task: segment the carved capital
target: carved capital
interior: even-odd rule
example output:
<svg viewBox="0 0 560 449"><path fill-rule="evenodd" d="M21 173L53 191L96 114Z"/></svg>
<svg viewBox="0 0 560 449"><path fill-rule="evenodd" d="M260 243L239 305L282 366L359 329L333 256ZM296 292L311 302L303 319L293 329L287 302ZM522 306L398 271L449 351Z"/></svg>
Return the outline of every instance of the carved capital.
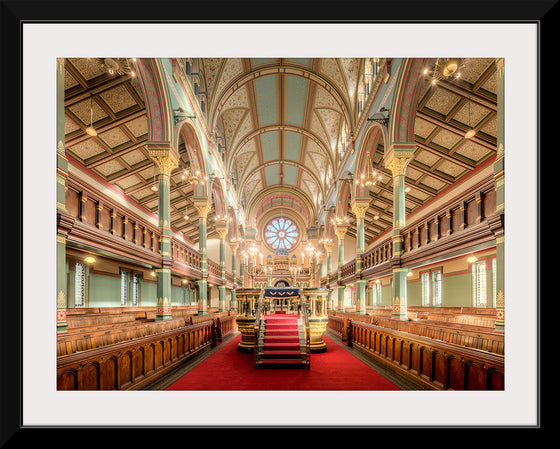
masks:
<svg viewBox="0 0 560 449"><path fill-rule="evenodd" d="M344 235L346 234L348 227L347 225L337 225L335 229L335 232L339 240L340 240L344 239Z"/></svg>
<svg viewBox="0 0 560 449"><path fill-rule="evenodd" d="M210 202L206 200L204 201L194 201L193 204L199 215L199 217L203 218L207 218L207 216L211 209L211 202Z"/></svg>
<svg viewBox="0 0 560 449"><path fill-rule="evenodd" d="M408 164L411 161L412 157L397 157L393 156L393 157L385 162L385 166L391 171L394 177L404 175Z"/></svg>
<svg viewBox="0 0 560 449"><path fill-rule="evenodd" d="M216 230L221 240L225 239L228 233L228 230L226 226L218 225L216 226Z"/></svg>
<svg viewBox="0 0 560 449"><path fill-rule="evenodd" d="M172 171L179 166L177 156L170 150L155 149L153 150L148 150L149 155L155 163L158 170L158 174L162 174L170 176Z"/></svg>
<svg viewBox="0 0 560 449"><path fill-rule="evenodd" d="M365 202L359 202L357 201L352 204L352 211L356 216L357 219L363 219L367 210L369 206L369 201Z"/></svg>

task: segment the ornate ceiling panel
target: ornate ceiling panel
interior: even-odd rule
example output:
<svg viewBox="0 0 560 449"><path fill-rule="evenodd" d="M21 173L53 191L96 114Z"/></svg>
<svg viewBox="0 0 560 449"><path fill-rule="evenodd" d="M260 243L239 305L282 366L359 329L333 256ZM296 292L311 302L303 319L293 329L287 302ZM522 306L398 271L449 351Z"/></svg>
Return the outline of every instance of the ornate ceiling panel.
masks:
<svg viewBox="0 0 560 449"><path fill-rule="evenodd" d="M226 153L225 164L228 174L235 178L239 196L245 200L245 211L259 198L259 193L272 189L270 196L280 195L289 188L291 200L284 198L262 204L260 209L292 206L305 209L305 215L313 219L317 213L317 200L326 190L330 180L326 173L336 174L343 127L352 131L357 112L357 100L364 89L363 74L367 72L364 59L262 58L199 59L196 65L200 73L195 77L206 91L208 125L212 132L217 131ZM129 75L110 75L93 59L66 59L65 85L66 149L68 156L91 172L122 190L124 194L152 213L157 214L157 193L151 190L156 172L146 150L148 123L142 91L137 79ZM421 86L414 130L417 149L406 171L406 211L412 213L494 156L496 152L497 121L496 112L497 79L494 59L467 59L460 78L432 84L429 75ZM372 152L372 165L383 177L370 192L371 202L366 214L366 241L371 241L392 226L392 179L390 171L382 165L383 141ZM198 242L198 218L192 203L192 188L177 175L172 177L172 227L194 242ZM95 137L88 136L84 131L92 122L98 133ZM477 131L473 138L465 139L464 132L472 127ZM355 223L349 232L355 235ZM185 211L191 219L184 219Z"/></svg>

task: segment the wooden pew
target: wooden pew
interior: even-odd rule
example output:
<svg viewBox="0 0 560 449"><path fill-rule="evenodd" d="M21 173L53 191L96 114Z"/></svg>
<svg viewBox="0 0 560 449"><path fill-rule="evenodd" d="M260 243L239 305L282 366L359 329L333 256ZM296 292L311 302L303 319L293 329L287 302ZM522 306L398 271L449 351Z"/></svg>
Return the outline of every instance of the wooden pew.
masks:
<svg viewBox="0 0 560 449"><path fill-rule="evenodd" d="M57 390L128 390L141 389L186 361L192 359L216 344L213 319L198 324L165 331L85 351L57 357Z"/></svg>
<svg viewBox="0 0 560 449"><path fill-rule="evenodd" d="M425 388L439 390L504 390L504 356L485 351L423 337L378 326L350 320L348 327L348 345L356 348L365 354L380 362Z"/></svg>

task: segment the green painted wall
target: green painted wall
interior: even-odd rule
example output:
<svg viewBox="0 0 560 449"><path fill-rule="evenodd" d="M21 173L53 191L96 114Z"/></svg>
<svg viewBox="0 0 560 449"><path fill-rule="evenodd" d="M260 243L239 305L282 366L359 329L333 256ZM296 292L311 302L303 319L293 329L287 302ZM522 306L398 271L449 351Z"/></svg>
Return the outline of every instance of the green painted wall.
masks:
<svg viewBox="0 0 560 449"><path fill-rule="evenodd" d="M473 307L472 278L471 272L464 272L460 273L442 276L442 307ZM407 306L422 306L422 285L421 280L417 280L407 282ZM488 303L487 307L494 307L493 299L493 285L491 263L487 263L487 297ZM383 285L381 292L381 306L392 306L392 289L391 285Z"/></svg>
<svg viewBox="0 0 560 449"><path fill-rule="evenodd" d="M89 307L115 307L120 306L120 279L121 278L96 274L89 274Z"/></svg>

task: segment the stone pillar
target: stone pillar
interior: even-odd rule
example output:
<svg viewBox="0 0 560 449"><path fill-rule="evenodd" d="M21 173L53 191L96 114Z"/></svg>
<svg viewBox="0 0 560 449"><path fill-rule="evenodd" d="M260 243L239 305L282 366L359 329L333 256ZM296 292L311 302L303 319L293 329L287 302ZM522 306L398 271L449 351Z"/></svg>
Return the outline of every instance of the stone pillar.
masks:
<svg viewBox="0 0 560 449"><path fill-rule="evenodd" d="M356 300L357 305L356 309L358 313L365 314L366 310L365 304L366 300L366 280L362 278L362 257L365 247L364 218L369 205L370 200L369 199L356 199L352 204L352 210L356 216L357 219L356 262L357 295Z"/></svg>
<svg viewBox="0 0 560 449"><path fill-rule="evenodd" d="M57 148L56 156L57 160L56 176L57 218L57 251L56 255L57 265L56 309L57 318L56 322L57 329L57 333L63 333L67 332L66 314L68 305L67 290L66 257L66 233L64 233L60 225L60 216L66 213L65 199L66 185L68 174L68 163L65 154L65 123L64 100L64 58L58 58L56 66L57 70L56 80L57 84L56 92L57 108Z"/></svg>
<svg viewBox="0 0 560 449"><path fill-rule="evenodd" d="M414 144L394 144L390 149L385 159L385 166L390 169L393 175L393 224L392 235L393 255L392 259L393 275L393 284L392 313L393 318L407 320L407 274L409 270L401 266L401 259L403 240L401 231L406 223L405 194L405 174L406 168L411 159L415 149Z"/></svg>
<svg viewBox="0 0 560 449"><path fill-rule="evenodd" d="M245 287L245 269L244 271L245 263L244 256L242 256L242 257L240 260L240 269L239 274L240 284L241 288Z"/></svg>
<svg viewBox="0 0 560 449"><path fill-rule="evenodd" d="M208 298L207 289L208 285L207 256L206 240L207 232L207 216L211 208L211 202L208 200L195 199L194 206L199 215L199 251L201 259L201 278L198 282L199 288L199 295L198 314L203 315L207 314L208 308L207 302Z"/></svg>
<svg viewBox="0 0 560 449"><path fill-rule="evenodd" d="M158 221L161 234L160 241L161 267L155 270L157 277L157 307L156 320L163 320L171 318L171 267L172 263L171 252L171 248L172 232L170 226L170 182L171 172L178 167L178 163L179 157L169 144L161 143L148 143L148 153L154 162L157 169L159 182L158 197Z"/></svg>
<svg viewBox="0 0 560 449"><path fill-rule="evenodd" d="M236 297L237 281L237 259L236 255L239 244L236 242L230 241L230 247L232 251L232 264L233 284L233 288L231 292L231 297L230 310L237 310L237 301Z"/></svg>
<svg viewBox="0 0 560 449"><path fill-rule="evenodd" d="M216 225L216 229L219 235L220 243L220 247L219 260L221 271L221 285L218 286L219 294L219 312L223 312L226 310L225 305L225 288L226 280L225 257L225 239L227 235L228 231L227 225L227 221L220 219Z"/></svg>
<svg viewBox="0 0 560 449"><path fill-rule="evenodd" d="M344 237L348 229L348 225L343 223L337 223L335 231L338 239L338 269L337 273L338 293L338 301L337 310L343 312L344 310L344 297L345 287L342 283L342 267L344 263Z"/></svg>
<svg viewBox="0 0 560 449"><path fill-rule="evenodd" d="M495 303L496 313L495 330L501 332L505 332L505 276L504 272L505 262L505 235L503 226L505 213L504 170L505 143L504 114L504 59L500 58L497 63L497 151L496 160L494 164L494 176L496 192L496 214L499 219L498 221L502 224L496 234L496 294Z"/></svg>
<svg viewBox="0 0 560 449"><path fill-rule="evenodd" d="M330 274L332 270L332 251L333 243L329 241L329 242L324 243L325 248L327 253L327 287L328 291L327 295L327 310L333 310L332 299L332 289L330 286Z"/></svg>

